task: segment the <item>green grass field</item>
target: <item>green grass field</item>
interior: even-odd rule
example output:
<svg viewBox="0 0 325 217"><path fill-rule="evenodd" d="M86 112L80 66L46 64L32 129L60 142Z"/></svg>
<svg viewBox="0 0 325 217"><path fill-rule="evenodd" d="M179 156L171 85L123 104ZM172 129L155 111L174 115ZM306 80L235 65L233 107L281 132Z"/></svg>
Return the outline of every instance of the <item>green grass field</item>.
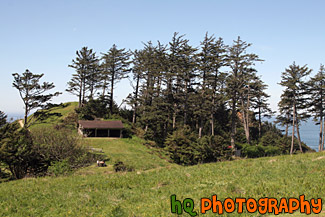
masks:
<svg viewBox="0 0 325 217"><path fill-rule="evenodd" d="M192 198L195 203L195 211L199 213L200 197L210 197L216 194L219 200L240 197L249 198L274 197L278 199L285 197L293 197L297 198L303 193L307 199L316 198L323 198L323 205L325 198L325 153L311 153L288 156L267 157L256 159L244 159L185 167L169 163L166 156L154 149L149 149L143 145L143 140L135 137L131 139L121 139L89 138L84 140L86 145L101 151L110 159L107 167L98 167L95 163L89 167L83 168L70 175L58 177L26 178L21 180L0 183L0 216L109 216L113 217L124 216L179 216L171 213L170 196L175 194L178 200L182 200L186 198ZM135 169L133 172L114 172L113 165L119 159ZM241 214L226 214L222 216L262 216L256 212L252 214L245 212ZM209 211L205 215L201 214L198 216L219 216ZM307 216L298 212L287 216ZM324 211L317 216L325 216ZM191 216L185 212L182 216ZM263 216L271 216L269 213Z"/></svg>
<svg viewBox="0 0 325 217"><path fill-rule="evenodd" d="M324 184L325 170L325 153L313 153L290 156L283 156L254 159L246 159L227 162L213 163L188 167L177 166L169 163L155 155L150 154L150 150L143 146L138 138L117 140L94 139L90 141L92 145L102 149L112 159L108 163L108 167L100 168L94 165L80 170L71 175L64 177L29 178L0 184L0 216L7 216L178 216L170 212L170 196L175 193L179 201L189 197L195 201L195 210L199 211L200 197L210 197L215 194L221 199L240 197L252 197L257 199L261 197L298 197L302 194L306 194L306 199L315 198L325 198L325 188ZM134 172L115 173L112 168L112 164L116 158L122 160L135 168ZM235 213L227 216L260 216L256 213L251 215L244 213L240 215ZM203 216L217 216L209 211ZM182 216L189 216L187 213Z"/></svg>

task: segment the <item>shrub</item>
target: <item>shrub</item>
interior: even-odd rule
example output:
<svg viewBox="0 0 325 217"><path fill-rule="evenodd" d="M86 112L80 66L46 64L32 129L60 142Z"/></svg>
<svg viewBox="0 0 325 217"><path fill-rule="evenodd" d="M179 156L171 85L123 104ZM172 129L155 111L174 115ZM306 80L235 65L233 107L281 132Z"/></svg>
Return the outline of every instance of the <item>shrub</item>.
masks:
<svg viewBox="0 0 325 217"><path fill-rule="evenodd" d="M123 122L124 129L122 130L122 134L123 138L131 138L134 133L133 132L131 125L130 125L127 123Z"/></svg>
<svg viewBox="0 0 325 217"><path fill-rule="evenodd" d="M265 156L272 156L281 155L282 153L281 149L279 147L273 146L267 146L265 147L264 148Z"/></svg>
<svg viewBox="0 0 325 217"><path fill-rule="evenodd" d="M202 155L203 157L203 161L206 162L213 162L231 158L232 150L228 148L229 144L229 142L219 135L215 135L217 136L204 136L200 139L198 139L198 142L200 146L203 151Z"/></svg>
<svg viewBox="0 0 325 217"><path fill-rule="evenodd" d="M270 131L267 132L261 137L260 142L259 144L263 146L273 146L277 145L278 140L280 136L274 132Z"/></svg>
<svg viewBox="0 0 325 217"><path fill-rule="evenodd" d="M121 161L117 161L114 165L113 167L116 173L117 172L124 172L122 171L129 172L134 171L134 168L125 164Z"/></svg>
<svg viewBox="0 0 325 217"><path fill-rule="evenodd" d="M32 133L34 142L39 144L38 149L39 154L43 156L49 162L61 162L65 160L68 162L71 168L77 168L88 165L96 161L96 158L98 158L98 154L93 153L89 153L82 143L82 137L76 135L71 131L67 129L61 129L57 130L49 128L42 128L40 129L34 129Z"/></svg>
<svg viewBox="0 0 325 217"><path fill-rule="evenodd" d="M242 156L250 158L254 158L263 157L265 154L263 147L259 146L253 146L246 144L245 145L244 143L243 148L241 152Z"/></svg>
<svg viewBox="0 0 325 217"><path fill-rule="evenodd" d="M202 151L203 153L202 147L198 145L197 138L195 134L187 127L183 128L180 128L173 132L173 134L166 139L165 146L166 151L169 152L170 157L172 161L178 164L185 165L193 165L202 162L203 160Z"/></svg>
<svg viewBox="0 0 325 217"><path fill-rule="evenodd" d="M72 170L72 168L70 166L68 161L66 160L62 160L64 161L56 161L51 163L51 166L48 167L48 173L51 175L59 176L60 175L65 175L71 172Z"/></svg>
<svg viewBox="0 0 325 217"><path fill-rule="evenodd" d="M26 129L19 126L17 122L13 124L8 124L1 128L0 135L0 161L7 165L11 173L14 178L19 179L24 177L28 174L33 175L42 173L47 169L46 160L37 152L37 148L33 141L29 131Z"/></svg>

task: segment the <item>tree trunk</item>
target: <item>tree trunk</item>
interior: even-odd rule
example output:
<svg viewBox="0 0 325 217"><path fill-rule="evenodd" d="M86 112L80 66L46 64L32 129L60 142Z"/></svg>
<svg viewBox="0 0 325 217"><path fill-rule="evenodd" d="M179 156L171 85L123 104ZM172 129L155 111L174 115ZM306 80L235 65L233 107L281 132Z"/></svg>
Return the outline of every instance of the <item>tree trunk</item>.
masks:
<svg viewBox="0 0 325 217"><path fill-rule="evenodd" d="M24 122L24 127L27 127L28 115L28 109L26 103L25 105L25 109Z"/></svg>
<svg viewBox="0 0 325 217"><path fill-rule="evenodd" d="M82 97L82 92L83 88L82 79L80 79L80 84L79 95L79 99L78 106L80 109L81 105Z"/></svg>
<svg viewBox="0 0 325 217"><path fill-rule="evenodd" d="M85 103L85 99L86 85L85 78L83 78L82 91L82 105L83 107Z"/></svg>
<svg viewBox="0 0 325 217"><path fill-rule="evenodd" d="M244 99L239 100L241 101L242 113L242 118L245 134L246 140L249 145L250 143L249 128L248 115L248 111L247 107L245 107L243 100Z"/></svg>
<svg viewBox="0 0 325 217"><path fill-rule="evenodd" d="M174 112L173 117L173 121L172 126L174 130L176 127L176 112Z"/></svg>
<svg viewBox="0 0 325 217"><path fill-rule="evenodd" d="M115 74L116 73L112 72L111 85L110 100L110 113L112 116L113 112L113 98L114 84Z"/></svg>
<svg viewBox="0 0 325 217"><path fill-rule="evenodd" d="M319 152L322 151L322 147L323 137L323 118L321 114L320 117L320 126L319 141Z"/></svg>
<svg viewBox="0 0 325 217"><path fill-rule="evenodd" d="M250 99L250 87L248 84L248 93L247 100L246 115L246 133L247 143L250 144L250 136L249 121L249 115Z"/></svg>
<svg viewBox="0 0 325 217"><path fill-rule="evenodd" d="M321 145L322 149L320 150L324 151L324 147L325 137L325 131L324 133L325 129L325 122L323 119L323 136L322 147Z"/></svg>
<svg viewBox="0 0 325 217"><path fill-rule="evenodd" d="M288 124L289 123L286 123L285 136L288 137L288 126L289 128Z"/></svg>
<svg viewBox="0 0 325 217"><path fill-rule="evenodd" d="M296 127L298 140L299 148L301 152L302 154L303 152L301 142L300 134L299 127L299 122L297 114L296 115Z"/></svg>
<svg viewBox="0 0 325 217"><path fill-rule="evenodd" d="M103 88L102 96L104 97L105 96L106 88L107 80L105 77L104 81Z"/></svg>
<svg viewBox="0 0 325 217"><path fill-rule="evenodd" d="M259 106L258 111L258 121L259 125L258 126L259 134L259 138L261 138L261 124L262 126L261 121L261 109Z"/></svg>
<svg viewBox="0 0 325 217"><path fill-rule="evenodd" d="M212 112L211 114L211 121L210 119L211 125L211 135L214 136L215 135L214 130L214 116Z"/></svg>
<svg viewBox="0 0 325 217"><path fill-rule="evenodd" d="M235 140L236 126L236 122L235 124L236 120L236 94L234 94L233 97L232 107L231 124L231 145L234 150L235 147Z"/></svg>
<svg viewBox="0 0 325 217"><path fill-rule="evenodd" d="M290 154L291 156L293 152L294 142L295 128L295 113L296 115L295 108L295 104L293 107L293 116L292 131L292 138L291 145Z"/></svg>
<svg viewBox="0 0 325 217"><path fill-rule="evenodd" d="M135 100L134 107L133 116L132 123L136 123L136 118L137 104L138 96L139 84L140 76L138 73L137 77L137 81L135 93Z"/></svg>

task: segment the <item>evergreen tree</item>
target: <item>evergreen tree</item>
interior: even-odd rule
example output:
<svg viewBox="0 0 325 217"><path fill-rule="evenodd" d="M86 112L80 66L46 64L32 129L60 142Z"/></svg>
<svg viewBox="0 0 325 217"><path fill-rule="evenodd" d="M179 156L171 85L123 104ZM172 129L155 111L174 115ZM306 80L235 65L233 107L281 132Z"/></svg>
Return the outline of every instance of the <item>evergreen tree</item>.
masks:
<svg viewBox="0 0 325 217"><path fill-rule="evenodd" d="M270 109L269 105L268 100L270 96L264 91L267 89L267 85L258 77L256 77L256 78L252 84L252 88L254 97L252 100L253 104L253 108L255 111L255 115L259 116L258 117L258 124L259 138L261 137L262 125L262 117L266 117L269 118L275 113Z"/></svg>
<svg viewBox="0 0 325 217"><path fill-rule="evenodd" d="M318 73L308 81L308 94L310 95L309 100L310 98L309 105L310 107L309 112L313 113L314 120L316 123L320 125L319 142L319 151L323 151L324 149L324 133L325 125L324 127L325 121L324 123L325 107L325 70L324 65L321 65Z"/></svg>
<svg viewBox="0 0 325 217"><path fill-rule="evenodd" d="M242 41L239 36L236 41L234 41L233 45L228 48L228 61L227 65L229 66L231 70L229 75L227 79L227 90L230 101L229 101L231 109L231 144L232 148L235 148L235 144L236 128L238 105L239 97L239 93L242 89L243 85L245 81L245 73L256 61L261 61L256 54L252 54L246 53L248 48L252 45ZM246 133L250 129L245 129Z"/></svg>
<svg viewBox="0 0 325 217"><path fill-rule="evenodd" d="M279 114L276 118L275 124L276 123L277 123L284 127L285 127L285 137L289 136L288 135L289 126L291 126L292 122L292 110L291 101L290 97L286 91L284 91L281 95L280 100L278 104L279 112Z"/></svg>
<svg viewBox="0 0 325 217"><path fill-rule="evenodd" d="M76 73L72 75L72 79L68 83L68 87L66 91L79 97L79 108L85 104L86 94L89 90L92 98L93 90L93 86L94 88L97 80L99 76L95 75L98 71L98 60L95 54L92 49L88 49L88 47L83 47L80 51L76 51L77 56L75 60L72 60L72 64L68 66L76 70Z"/></svg>
<svg viewBox="0 0 325 217"><path fill-rule="evenodd" d="M225 65L226 51L225 46L222 39L220 37L217 41L214 36L210 36L210 38L206 32L205 39L201 42L201 51L198 55L199 67L198 65L199 71L200 87L198 95L200 101L199 106L197 110L197 114L199 118L199 137L201 137L202 131L203 126L206 120L210 120L210 130L211 135L214 135L214 129L215 123L214 117L216 110L221 103L220 102L222 98L221 95L221 85L223 80L221 75L220 68Z"/></svg>
<svg viewBox="0 0 325 217"><path fill-rule="evenodd" d="M126 49L118 49L116 45L114 44L109 50L107 53L103 54L102 58L103 62L102 64L103 70L104 83L103 86L103 95L105 95L107 85L110 84L110 113L113 114L113 110L114 90L115 86L121 79L126 78L130 70L129 67L130 62L129 59L131 54L127 51L124 50Z"/></svg>
<svg viewBox="0 0 325 217"><path fill-rule="evenodd" d="M169 110L172 114L168 118L168 119L172 118L172 128L175 129L176 127L177 118L180 112L180 107L182 103L180 101L182 93L181 92L181 84L183 77L182 71L183 67L184 47L188 44L188 40L184 39L184 35L179 35L175 32L173 36L172 40L169 44L169 53L168 57L169 61L168 65L168 69L166 73L167 97L168 102Z"/></svg>
<svg viewBox="0 0 325 217"><path fill-rule="evenodd" d="M280 83L281 86L285 87L284 93L283 93L282 97L284 97L284 106L290 105L292 108L292 134L290 154L294 153L293 152L294 143L295 127L296 129L300 150L302 153L302 149L299 128L299 123L304 120L308 118L305 112L301 112L306 108L306 88L305 83L303 79L311 73L311 71L306 65L302 66L302 67L294 63L288 67L290 68L285 69L285 72L283 72L281 77L282 79Z"/></svg>
<svg viewBox="0 0 325 217"><path fill-rule="evenodd" d="M7 122L7 115L2 111L0 111L0 128L6 124Z"/></svg>
<svg viewBox="0 0 325 217"><path fill-rule="evenodd" d="M40 80L44 74L34 74L27 69L22 75L16 73L12 74L14 78L13 86L18 90L21 98L23 100L25 112L24 117L24 127L28 128L31 122L32 118L28 120L28 116L32 109L42 108L55 96L57 96L61 93L57 92L50 94L44 94L55 87L53 83L45 82L42 84L40 84ZM36 114L32 117L35 118Z"/></svg>

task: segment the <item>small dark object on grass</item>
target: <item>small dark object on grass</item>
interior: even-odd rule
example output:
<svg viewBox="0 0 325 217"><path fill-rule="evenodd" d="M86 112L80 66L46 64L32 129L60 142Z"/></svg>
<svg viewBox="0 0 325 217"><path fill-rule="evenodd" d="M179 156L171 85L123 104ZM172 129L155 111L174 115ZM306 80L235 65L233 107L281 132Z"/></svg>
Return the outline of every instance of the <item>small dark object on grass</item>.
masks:
<svg viewBox="0 0 325 217"><path fill-rule="evenodd" d="M97 161L98 168L99 167L106 167L107 166L105 162L106 161Z"/></svg>
<svg viewBox="0 0 325 217"><path fill-rule="evenodd" d="M115 163L113 167L114 167L115 172L124 171L125 171L129 172L134 171L134 168L126 165L121 161L119 161Z"/></svg>

